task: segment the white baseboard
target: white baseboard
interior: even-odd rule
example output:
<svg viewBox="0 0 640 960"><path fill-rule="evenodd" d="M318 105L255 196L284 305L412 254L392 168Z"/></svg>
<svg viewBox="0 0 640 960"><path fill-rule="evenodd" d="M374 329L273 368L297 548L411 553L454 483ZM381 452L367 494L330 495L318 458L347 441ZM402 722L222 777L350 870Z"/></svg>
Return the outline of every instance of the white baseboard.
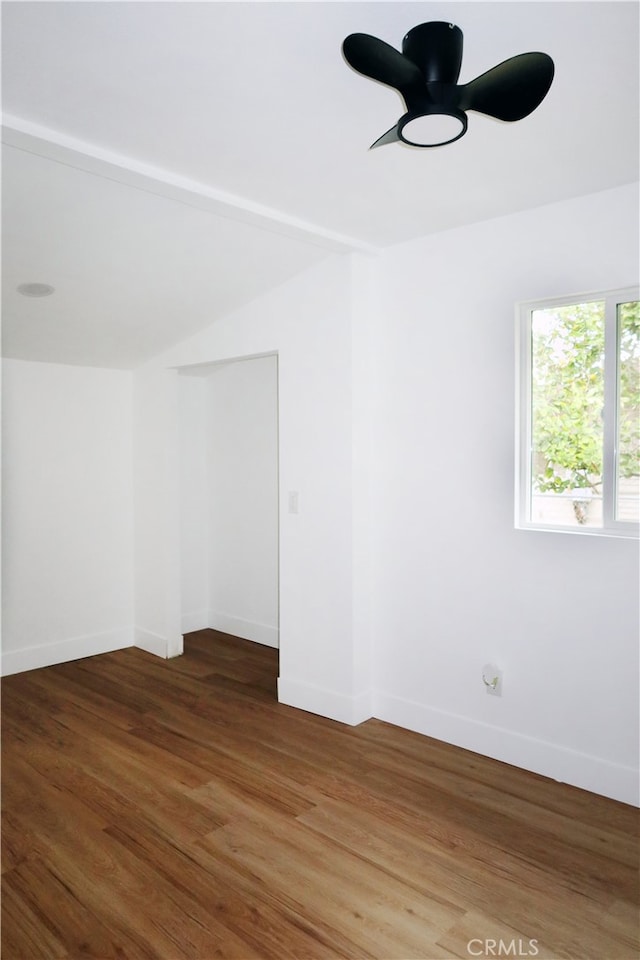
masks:
<svg viewBox="0 0 640 960"><path fill-rule="evenodd" d="M134 646L164 659L168 658L168 647L166 638L152 632L136 626L134 633Z"/></svg>
<svg viewBox="0 0 640 960"><path fill-rule="evenodd" d="M280 677L278 681L278 702L329 718L349 725L354 726L372 717L371 704L371 695L367 692L354 696L345 695L311 685L302 682Z"/></svg>
<svg viewBox="0 0 640 960"><path fill-rule="evenodd" d="M275 648L279 648L279 629L275 627L246 620L215 611L209 611L207 627L235 636Z"/></svg>
<svg viewBox="0 0 640 960"><path fill-rule="evenodd" d="M129 627L97 634L73 638L49 644L28 647L17 650L3 652L1 660L1 674L5 676L122 649L133 646L133 630Z"/></svg>
<svg viewBox="0 0 640 960"><path fill-rule="evenodd" d="M187 614L183 614L181 620L181 629L183 634L205 629L209 627L209 615L208 611Z"/></svg>
<svg viewBox="0 0 640 960"><path fill-rule="evenodd" d="M504 729L377 692L374 704L375 716L379 719L535 773L635 806L640 806L639 770Z"/></svg>

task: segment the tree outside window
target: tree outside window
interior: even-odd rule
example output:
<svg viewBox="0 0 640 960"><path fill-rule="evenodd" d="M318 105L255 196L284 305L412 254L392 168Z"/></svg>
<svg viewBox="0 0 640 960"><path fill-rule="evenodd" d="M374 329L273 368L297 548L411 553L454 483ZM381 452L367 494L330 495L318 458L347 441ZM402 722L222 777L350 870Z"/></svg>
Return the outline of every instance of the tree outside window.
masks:
<svg viewBox="0 0 640 960"><path fill-rule="evenodd" d="M524 405L529 421L524 425L526 494L524 525L599 529L632 523L640 520L640 303L635 299L605 295L579 301L528 305L523 315L525 324L524 378L527 394Z"/></svg>

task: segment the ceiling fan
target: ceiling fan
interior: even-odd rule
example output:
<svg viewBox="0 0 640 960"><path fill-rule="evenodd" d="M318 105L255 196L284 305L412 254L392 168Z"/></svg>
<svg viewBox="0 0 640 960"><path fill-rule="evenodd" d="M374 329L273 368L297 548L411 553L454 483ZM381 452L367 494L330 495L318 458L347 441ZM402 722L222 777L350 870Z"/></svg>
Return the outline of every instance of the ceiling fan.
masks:
<svg viewBox="0 0 640 960"><path fill-rule="evenodd" d="M467 129L466 111L473 110L510 123L524 118L539 106L550 88L554 73L554 62L547 54L534 52L517 55L499 64L467 84L457 84L462 61L463 35L460 28L450 23L436 21L420 24L410 30L403 39L401 53L385 42L368 34L353 33L344 40L342 50L347 63L360 74L396 89L404 99L407 111L394 126L371 145L371 149L397 141L416 147L434 147L454 142L464 135Z"/></svg>

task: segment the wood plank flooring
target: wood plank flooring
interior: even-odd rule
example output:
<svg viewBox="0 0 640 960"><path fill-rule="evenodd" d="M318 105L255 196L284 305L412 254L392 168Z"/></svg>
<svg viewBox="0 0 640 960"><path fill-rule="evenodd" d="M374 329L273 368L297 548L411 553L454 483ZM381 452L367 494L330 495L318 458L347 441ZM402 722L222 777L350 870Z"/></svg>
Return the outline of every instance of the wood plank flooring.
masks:
<svg viewBox="0 0 640 960"><path fill-rule="evenodd" d="M623 960L638 958L638 810L373 720L353 729L276 703L277 651L211 631L186 636L184 657L164 662L134 648L3 679L2 960L133 960L139 958L265 960L433 960L495 956Z"/></svg>

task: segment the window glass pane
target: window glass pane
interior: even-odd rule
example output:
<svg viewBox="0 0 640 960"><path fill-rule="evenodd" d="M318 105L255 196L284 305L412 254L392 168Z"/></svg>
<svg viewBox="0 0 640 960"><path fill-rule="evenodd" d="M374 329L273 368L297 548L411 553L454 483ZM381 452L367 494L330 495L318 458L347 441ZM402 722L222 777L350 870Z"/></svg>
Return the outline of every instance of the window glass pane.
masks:
<svg viewBox="0 0 640 960"><path fill-rule="evenodd" d="M617 305L618 334L618 422L616 519L622 521L640 521L640 322L640 302L634 301Z"/></svg>
<svg viewBox="0 0 640 960"><path fill-rule="evenodd" d="M533 310L531 327L531 399L532 403L531 440L531 497L530 520L535 523L574 527L601 527L602 520L603 419L604 391L605 303L598 301Z"/></svg>

